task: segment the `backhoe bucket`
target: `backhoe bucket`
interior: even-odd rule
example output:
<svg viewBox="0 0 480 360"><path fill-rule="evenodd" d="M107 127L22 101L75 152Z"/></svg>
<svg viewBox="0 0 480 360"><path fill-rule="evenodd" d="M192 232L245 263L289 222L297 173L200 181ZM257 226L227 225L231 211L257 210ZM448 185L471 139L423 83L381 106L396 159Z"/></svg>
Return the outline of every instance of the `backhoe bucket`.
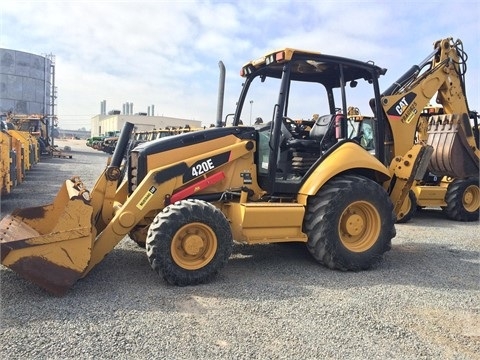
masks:
<svg viewBox="0 0 480 360"><path fill-rule="evenodd" d="M0 223L0 243L1 263L28 280L57 295L63 295L82 275L90 260L93 241L96 235L92 222L92 215L93 209L89 202L89 193L78 178L73 178L65 181L52 204L16 210L11 214L2 219Z"/></svg>
<svg viewBox="0 0 480 360"><path fill-rule="evenodd" d="M476 145L468 115L465 113L459 114L438 115L432 116L429 120L427 143L434 147L434 152L430 160L429 169L435 174L441 176L448 176L458 178L464 178L472 176L478 176L479 170L479 151L476 147Z"/></svg>

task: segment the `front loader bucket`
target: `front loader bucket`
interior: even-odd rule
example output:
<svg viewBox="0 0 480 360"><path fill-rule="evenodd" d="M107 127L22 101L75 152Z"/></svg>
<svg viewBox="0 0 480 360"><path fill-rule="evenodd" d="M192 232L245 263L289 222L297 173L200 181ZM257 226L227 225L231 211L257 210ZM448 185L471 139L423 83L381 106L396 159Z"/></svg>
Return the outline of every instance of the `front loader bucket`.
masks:
<svg viewBox="0 0 480 360"><path fill-rule="evenodd" d="M73 178L65 181L52 204L43 206L20 209L7 216L0 221L0 243L1 263L28 280L57 295L63 295L82 275L90 260L92 245L96 235L92 222L92 207L89 203L89 195L78 178Z"/></svg>

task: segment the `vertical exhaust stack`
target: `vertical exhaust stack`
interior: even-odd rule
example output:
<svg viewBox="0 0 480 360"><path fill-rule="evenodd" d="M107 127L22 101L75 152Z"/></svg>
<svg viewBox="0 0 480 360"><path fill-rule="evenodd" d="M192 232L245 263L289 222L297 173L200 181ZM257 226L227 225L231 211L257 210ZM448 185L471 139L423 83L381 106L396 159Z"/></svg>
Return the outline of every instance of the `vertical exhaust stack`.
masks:
<svg viewBox="0 0 480 360"><path fill-rule="evenodd" d="M121 131L120 136L118 140L111 160L110 167L120 167L122 161L126 154L128 148L128 144L130 140L130 137L132 133L134 128L134 123L126 122L123 127Z"/></svg>
<svg viewBox="0 0 480 360"><path fill-rule="evenodd" d="M224 97L225 81L225 71L226 73L225 67L222 61L219 61L220 74L219 83L218 97L217 104L217 112L216 127L221 127L223 126L222 122L223 112Z"/></svg>

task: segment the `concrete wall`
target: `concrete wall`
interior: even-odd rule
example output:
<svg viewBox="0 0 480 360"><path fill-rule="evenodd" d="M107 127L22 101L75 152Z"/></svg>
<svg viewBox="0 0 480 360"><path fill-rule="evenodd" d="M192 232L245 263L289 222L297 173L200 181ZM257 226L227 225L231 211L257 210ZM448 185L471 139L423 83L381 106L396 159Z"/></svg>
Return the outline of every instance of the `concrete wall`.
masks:
<svg viewBox="0 0 480 360"><path fill-rule="evenodd" d="M18 114L33 114L50 115L51 109L51 60L44 57L19 51L0 48L0 113L12 112Z"/></svg>

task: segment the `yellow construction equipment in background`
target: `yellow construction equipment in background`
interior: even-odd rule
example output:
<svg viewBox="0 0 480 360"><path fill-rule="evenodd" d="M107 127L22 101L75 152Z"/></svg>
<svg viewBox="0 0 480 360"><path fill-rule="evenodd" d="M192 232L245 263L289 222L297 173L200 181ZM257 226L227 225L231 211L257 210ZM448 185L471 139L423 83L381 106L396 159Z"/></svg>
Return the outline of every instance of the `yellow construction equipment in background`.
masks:
<svg viewBox="0 0 480 360"><path fill-rule="evenodd" d="M24 181L27 172L32 168L34 164L38 163L40 156L40 146L37 138L29 132L19 130L13 123L2 120L1 123L0 153L1 157L0 162L0 190L2 194L9 193L14 186Z"/></svg>
<svg viewBox="0 0 480 360"><path fill-rule="evenodd" d="M44 155L51 156L57 156L61 155L61 151L52 146L49 135L49 130L47 125L46 116L35 114L28 115L9 113L1 115L0 120L1 129L0 146L0 192L3 194L9 194L14 186L24 181L27 171L31 170L34 165L40 161L40 157Z"/></svg>

